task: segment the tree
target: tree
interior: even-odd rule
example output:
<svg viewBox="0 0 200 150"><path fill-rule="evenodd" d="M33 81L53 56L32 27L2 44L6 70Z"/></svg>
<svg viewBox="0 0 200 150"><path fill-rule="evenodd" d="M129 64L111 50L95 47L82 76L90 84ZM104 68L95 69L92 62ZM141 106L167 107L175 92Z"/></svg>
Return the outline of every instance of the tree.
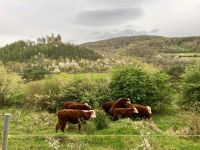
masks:
<svg viewBox="0 0 200 150"><path fill-rule="evenodd" d="M126 67L121 67L112 72L112 77L110 87L111 88L112 96L115 98L123 97L127 97L130 98L133 103L137 103L157 106L162 109L166 105L171 103L171 90L169 82L169 78L167 74L160 72L154 73L156 74L151 74L144 71L141 67L133 66L128 66Z"/></svg>

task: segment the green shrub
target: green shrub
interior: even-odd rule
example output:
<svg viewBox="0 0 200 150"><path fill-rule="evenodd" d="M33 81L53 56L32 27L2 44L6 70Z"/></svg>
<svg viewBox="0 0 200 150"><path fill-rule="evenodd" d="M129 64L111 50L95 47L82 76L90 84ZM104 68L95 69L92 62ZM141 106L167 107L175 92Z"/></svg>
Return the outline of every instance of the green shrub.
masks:
<svg viewBox="0 0 200 150"><path fill-rule="evenodd" d="M11 91L9 99L10 101L9 102L9 106L12 106L10 105L15 106L23 106L25 102L26 97L24 96L26 95L23 87L21 86L18 87L18 88Z"/></svg>
<svg viewBox="0 0 200 150"><path fill-rule="evenodd" d="M96 129L99 130L103 129L108 127L108 119L105 113L106 112L104 112L100 110L98 111L96 111L96 116L95 121Z"/></svg>
<svg viewBox="0 0 200 150"><path fill-rule="evenodd" d="M139 103L159 106L160 108L164 106L166 104L170 104L171 102L171 90L168 77L166 73L159 72L152 74L145 72L142 68L134 66L126 66L128 67L119 68L113 71L112 76L110 87L111 88L112 96L115 98L123 97L127 97L131 98L131 101L135 103Z"/></svg>
<svg viewBox="0 0 200 150"><path fill-rule="evenodd" d="M105 79L101 79L83 78L74 78L74 79L64 85L64 93L65 97L74 97L79 100L81 100L87 102L93 107L97 107L99 101L101 101L104 99L108 99L110 96L109 84L109 80Z"/></svg>
<svg viewBox="0 0 200 150"><path fill-rule="evenodd" d="M26 104L29 106L35 106L39 109L46 109L50 112L56 112L56 110L60 108L59 104L59 100L62 99L63 95L63 92L62 92L60 83L55 78L51 78L49 79L48 79L40 81L29 82L27 85L26 92Z"/></svg>
<svg viewBox="0 0 200 150"><path fill-rule="evenodd" d="M40 80L44 78L47 73L48 75L48 71L43 67L45 66L39 65L33 65L35 66L29 65L28 67L24 69L21 75L23 76L21 77L27 81L29 81Z"/></svg>
<svg viewBox="0 0 200 150"><path fill-rule="evenodd" d="M27 83L27 86L25 90L26 104L30 106L35 106L40 109L46 109L50 112L54 112L59 109L63 108L63 104L65 101L72 100L81 100L87 102L93 107L97 107L99 101L100 101L104 99L108 99L110 97L109 86L109 80L105 79L96 79L84 77L83 78L75 77L69 80L67 79L60 80L56 78L52 77L49 78L44 80L43 80L31 82Z"/></svg>
<svg viewBox="0 0 200 150"><path fill-rule="evenodd" d="M3 65L2 66L0 61L0 107L11 105L12 96L12 92L13 93L16 88L17 90L18 82L20 80L19 76L15 75L17 74L8 73L6 69Z"/></svg>
<svg viewBox="0 0 200 150"><path fill-rule="evenodd" d="M167 73L174 79L180 79L182 74L185 72L186 67L186 63L182 62L177 62L177 64L174 64L170 66L170 67L166 69Z"/></svg>
<svg viewBox="0 0 200 150"><path fill-rule="evenodd" d="M200 109L200 66L192 66L188 68L185 74L183 75L182 86L182 99L180 103L184 108L189 109L195 110L199 111Z"/></svg>

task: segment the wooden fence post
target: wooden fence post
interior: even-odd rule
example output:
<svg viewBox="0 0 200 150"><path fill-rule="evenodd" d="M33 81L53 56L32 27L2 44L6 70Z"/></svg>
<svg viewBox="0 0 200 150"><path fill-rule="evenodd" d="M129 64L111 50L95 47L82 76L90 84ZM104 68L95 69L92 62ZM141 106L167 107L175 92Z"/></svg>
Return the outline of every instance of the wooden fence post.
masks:
<svg viewBox="0 0 200 150"><path fill-rule="evenodd" d="M3 137L2 150L7 150L8 140L8 134L10 119L10 114L5 114L4 124L3 133Z"/></svg>

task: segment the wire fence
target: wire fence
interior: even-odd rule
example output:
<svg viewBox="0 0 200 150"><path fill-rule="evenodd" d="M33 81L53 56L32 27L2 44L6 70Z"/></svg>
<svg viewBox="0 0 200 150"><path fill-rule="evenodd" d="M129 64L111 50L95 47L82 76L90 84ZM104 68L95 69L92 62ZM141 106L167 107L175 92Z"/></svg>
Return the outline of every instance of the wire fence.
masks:
<svg viewBox="0 0 200 150"><path fill-rule="evenodd" d="M58 135L54 134L34 134L30 135L8 135L8 138L23 137L54 137L58 136L61 137L59 136L68 137L127 137L125 136L130 137L138 137L142 135L137 134L139 135L128 135L130 134L124 135L107 135L103 134L99 135L76 135L78 134L70 135L66 135L56 134ZM148 135L143 135L141 136L150 137L200 137L200 135L183 135L185 134L179 135L170 135L154 134L150 134Z"/></svg>

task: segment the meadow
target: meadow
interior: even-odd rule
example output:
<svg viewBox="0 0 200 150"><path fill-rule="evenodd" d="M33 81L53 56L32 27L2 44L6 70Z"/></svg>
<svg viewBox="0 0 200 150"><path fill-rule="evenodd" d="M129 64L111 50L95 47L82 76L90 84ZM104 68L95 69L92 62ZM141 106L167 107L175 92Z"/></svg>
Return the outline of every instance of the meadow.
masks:
<svg viewBox="0 0 200 150"><path fill-rule="evenodd" d="M181 149L196 150L200 149L200 136L191 136L188 129L191 124L192 119L191 117L192 113L185 112L178 110L172 110L165 114L153 114L153 121L151 124L145 121L137 119L133 121L129 119L122 119L118 121L114 122L109 121L109 127L98 131L95 127L94 121L92 120L82 125L82 129L79 133L77 125L69 124L64 133L59 132L55 134L55 125L57 121L57 117L55 113L51 114L45 111L38 112L33 110L10 108L6 108L1 110L0 120L3 120L4 114L9 113L12 115L10 124L9 135L9 139L8 149L14 149L18 150L22 149L26 150L31 149L62 149L70 149L68 150L77 149L108 149L112 150L117 149L141 149L172 150ZM0 127L0 131L2 131L3 122L1 122ZM195 115L196 119L200 117ZM185 118L189 118L188 120Z"/></svg>

